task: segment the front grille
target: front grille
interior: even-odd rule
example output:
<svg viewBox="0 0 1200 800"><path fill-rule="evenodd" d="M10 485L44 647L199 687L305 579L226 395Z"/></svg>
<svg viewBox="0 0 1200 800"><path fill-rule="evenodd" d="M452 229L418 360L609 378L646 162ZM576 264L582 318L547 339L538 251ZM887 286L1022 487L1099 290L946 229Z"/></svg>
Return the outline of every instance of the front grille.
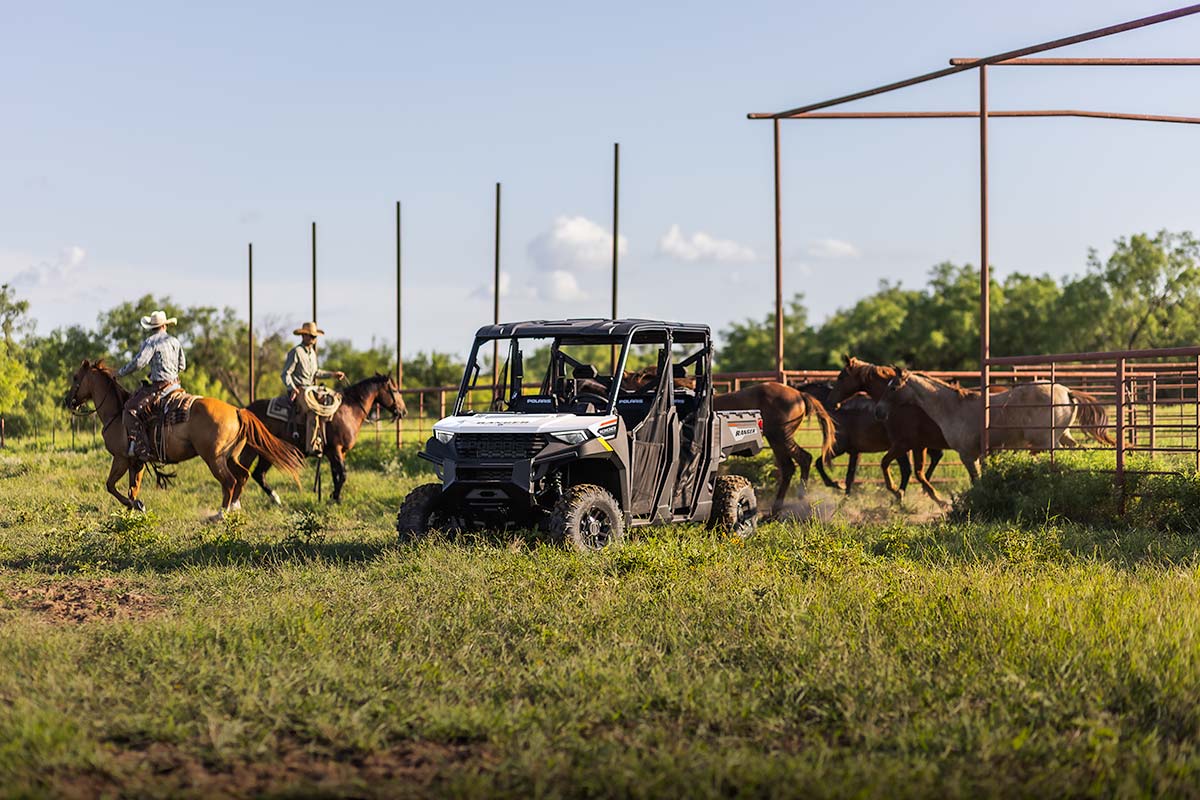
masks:
<svg viewBox="0 0 1200 800"><path fill-rule="evenodd" d="M459 468L456 474L456 480L474 482L512 482L512 468Z"/></svg>
<svg viewBox="0 0 1200 800"><path fill-rule="evenodd" d="M531 459L546 446L547 438L542 434L510 433L472 433L470 434L458 434L455 438L455 448L460 458L475 460L493 459L516 460Z"/></svg>

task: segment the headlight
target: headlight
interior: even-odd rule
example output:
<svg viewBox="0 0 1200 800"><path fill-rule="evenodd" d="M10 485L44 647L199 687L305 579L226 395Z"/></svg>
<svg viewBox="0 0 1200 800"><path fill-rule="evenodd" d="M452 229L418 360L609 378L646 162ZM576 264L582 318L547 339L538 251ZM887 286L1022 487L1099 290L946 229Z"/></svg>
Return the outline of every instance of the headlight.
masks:
<svg viewBox="0 0 1200 800"><path fill-rule="evenodd" d="M588 437L587 431L578 430L576 431L555 432L548 434L555 440L571 445L577 445L585 441Z"/></svg>
<svg viewBox="0 0 1200 800"><path fill-rule="evenodd" d="M434 429L434 435L438 441L444 444L449 444L453 439L455 435L453 432L438 430Z"/></svg>

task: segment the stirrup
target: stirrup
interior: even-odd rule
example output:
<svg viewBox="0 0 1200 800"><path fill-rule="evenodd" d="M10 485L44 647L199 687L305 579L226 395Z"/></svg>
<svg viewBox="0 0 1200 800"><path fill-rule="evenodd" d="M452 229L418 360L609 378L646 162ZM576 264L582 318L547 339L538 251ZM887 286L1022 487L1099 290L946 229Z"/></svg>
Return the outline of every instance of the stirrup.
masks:
<svg viewBox="0 0 1200 800"><path fill-rule="evenodd" d="M132 458L136 456L137 442L134 437L130 437L128 440L127 454L126 452L127 457Z"/></svg>

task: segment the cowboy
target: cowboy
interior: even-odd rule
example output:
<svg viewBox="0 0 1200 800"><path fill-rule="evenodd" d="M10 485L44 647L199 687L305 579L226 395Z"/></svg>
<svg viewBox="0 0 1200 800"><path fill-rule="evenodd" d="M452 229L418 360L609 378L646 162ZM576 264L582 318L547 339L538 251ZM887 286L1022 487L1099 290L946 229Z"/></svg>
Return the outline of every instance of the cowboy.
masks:
<svg viewBox="0 0 1200 800"><path fill-rule="evenodd" d="M316 347L317 337L324 335L324 331L318 328L315 322L309 321L292 332L301 337L301 343L293 348L287 355L281 377L287 391L297 425L308 414L303 397L305 390L315 384L317 380L331 378L345 380L345 372L319 369Z"/></svg>
<svg viewBox="0 0 1200 800"><path fill-rule="evenodd" d="M157 310L140 320L141 328L153 331L143 342L139 350L132 360L116 373L119 378L149 365L148 383L143 384L124 405L123 419L128 439L128 454L131 458L137 454L137 446L144 433L143 417L148 416L147 412L159 399L180 389L179 374L186 369L186 360L182 346L178 339L167 333L167 326L177 324L177 318L168 318L163 310ZM147 445L142 455L149 456L153 449Z"/></svg>

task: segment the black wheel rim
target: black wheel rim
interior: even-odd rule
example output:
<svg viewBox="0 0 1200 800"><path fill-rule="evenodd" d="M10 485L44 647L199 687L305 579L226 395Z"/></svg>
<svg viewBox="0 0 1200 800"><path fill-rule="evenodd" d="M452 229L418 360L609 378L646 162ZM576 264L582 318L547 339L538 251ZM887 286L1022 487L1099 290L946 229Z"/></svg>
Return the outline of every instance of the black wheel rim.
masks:
<svg viewBox="0 0 1200 800"><path fill-rule="evenodd" d="M579 526L582 543L589 549L600 549L611 543L613 534L613 525L610 516L600 508L594 508L587 511L582 515Z"/></svg>

